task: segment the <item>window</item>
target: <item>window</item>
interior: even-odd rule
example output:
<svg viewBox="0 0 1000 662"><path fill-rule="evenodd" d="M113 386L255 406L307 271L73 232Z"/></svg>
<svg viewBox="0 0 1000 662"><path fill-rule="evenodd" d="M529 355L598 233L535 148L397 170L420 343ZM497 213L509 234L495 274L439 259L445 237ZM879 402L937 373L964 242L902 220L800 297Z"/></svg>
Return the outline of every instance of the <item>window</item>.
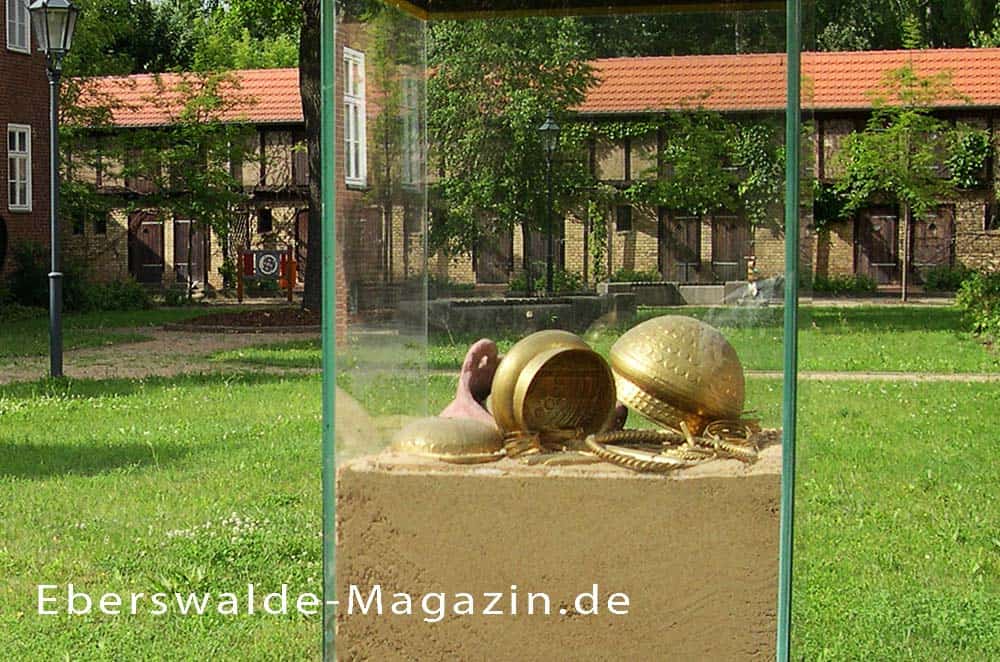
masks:
<svg viewBox="0 0 1000 662"><path fill-rule="evenodd" d="M26 53L30 53L29 13L27 0L6 0L7 32L7 38L6 43L9 50Z"/></svg>
<svg viewBox="0 0 1000 662"><path fill-rule="evenodd" d="M997 202L991 202L986 204L986 210L984 228L985 231L1000 231L1000 209Z"/></svg>
<svg viewBox="0 0 1000 662"><path fill-rule="evenodd" d="M107 215L100 213L94 218L94 230L95 234L99 235L103 235L107 234Z"/></svg>
<svg viewBox="0 0 1000 662"><path fill-rule="evenodd" d="M72 228L72 234L76 236L82 236L84 233L86 217L82 211L78 211L71 216Z"/></svg>
<svg viewBox="0 0 1000 662"><path fill-rule="evenodd" d="M404 185L415 185L421 180L421 150L420 111L420 97L419 82L412 78L403 80L402 110L403 136L402 141L403 152L402 161L402 181Z"/></svg>
<svg viewBox="0 0 1000 662"><path fill-rule="evenodd" d="M621 232L631 231L633 229L632 218L632 205L620 205L616 207L615 220L616 231Z"/></svg>
<svg viewBox="0 0 1000 662"><path fill-rule="evenodd" d="M343 56L345 73L344 82L345 182L350 185L365 186L367 173L366 154L366 118L364 73L365 69L365 58L363 53L345 47Z"/></svg>
<svg viewBox="0 0 1000 662"><path fill-rule="evenodd" d="M259 234L265 234L273 231L273 217L272 210L268 208L261 208L258 212L258 220L257 229Z"/></svg>
<svg viewBox="0 0 1000 662"><path fill-rule="evenodd" d="M7 141L8 163L8 206L10 210L31 211L31 127L23 125L9 124Z"/></svg>

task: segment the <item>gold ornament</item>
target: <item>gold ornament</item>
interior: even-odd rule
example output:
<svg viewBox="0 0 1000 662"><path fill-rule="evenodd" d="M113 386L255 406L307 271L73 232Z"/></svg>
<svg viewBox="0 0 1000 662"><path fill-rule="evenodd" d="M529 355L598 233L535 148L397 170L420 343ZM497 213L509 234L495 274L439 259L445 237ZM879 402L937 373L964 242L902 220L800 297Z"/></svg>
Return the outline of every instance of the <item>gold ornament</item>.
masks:
<svg viewBox="0 0 1000 662"><path fill-rule="evenodd" d="M659 425L678 430L684 425L694 434L700 434L710 422L722 419L739 419L744 406L745 386L743 370L735 350L717 329L694 318L681 316L661 316L639 324L621 336L612 346L610 360L617 388L618 399L630 408Z"/></svg>
<svg viewBox="0 0 1000 662"><path fill-rule="evenodd" d="M613 421L616 402L614 380L608 363L576 335L568 332L549 330L531 334L514 345L502 360L492 383L491 408L497 423L505 433L540 433L545 441L567 436L600 432Z"/></svg>
<svg viewBox="0 0 1000 662"><path fill-rule="evenodd" d="M430 417L414 421L407 425L394 436L391 449L396 452L427 457L447 462L466 464L495 461L504 456L504 444L500 431L492 425L475 419Z"/></svg>

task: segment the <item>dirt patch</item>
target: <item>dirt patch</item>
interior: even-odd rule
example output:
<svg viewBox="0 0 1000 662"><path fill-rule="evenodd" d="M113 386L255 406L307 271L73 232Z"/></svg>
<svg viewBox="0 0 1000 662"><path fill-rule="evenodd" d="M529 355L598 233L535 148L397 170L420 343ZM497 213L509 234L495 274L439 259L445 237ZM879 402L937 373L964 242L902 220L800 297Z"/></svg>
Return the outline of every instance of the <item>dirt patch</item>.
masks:
<svg viewBox="0 0 1000 662"><path fill-rule="evenodd" d="M300 327L317 328L321 325L321 315L319 311L310 311L295 307L280 308L261 310L250 310L215 313L194 318L171 326L176 329L190 328L199 329L211 327L244 328L258 330L280 329Z"/></svg>
<svg viewBox="0 0 1000 662"><path fill-rule="evenodd" d="M289 336L278 333L228 334L159 330L146 327L134 331L153 337L147 341L118 344L111 346L66 351L64 362L65 375L73 378L94 379L124 378L128 379L209 372L238 372L243 371L295 373L319 371L260 368L208 361L208 357L216 352L290 340ZM45 378L48 370L48 356L14 359L0 366L0 384ZM295 338L302 338L302 334L296 334ZM134 329L119 329L124 332Z"/></svg>

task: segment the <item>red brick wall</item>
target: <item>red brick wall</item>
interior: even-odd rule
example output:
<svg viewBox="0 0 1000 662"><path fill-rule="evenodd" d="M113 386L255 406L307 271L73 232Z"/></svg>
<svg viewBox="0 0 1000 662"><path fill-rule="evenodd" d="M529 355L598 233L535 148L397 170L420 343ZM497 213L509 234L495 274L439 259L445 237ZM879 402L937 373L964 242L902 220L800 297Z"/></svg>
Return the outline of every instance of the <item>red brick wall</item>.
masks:
<svg viewBox="0 0 1000 662"><path fill-rule="evenodd" d="M44 56L34 51L31 55L6 50L6 2L0 2L0 216L7 227L8 247L6 258L0 270L0 280L11 270L11 249L21 241L27 240L48 246L49 180L48 82L46 77ZM31 125L32 212L14 212L9 210L8 190L7 127L9 123Z"/></svg>

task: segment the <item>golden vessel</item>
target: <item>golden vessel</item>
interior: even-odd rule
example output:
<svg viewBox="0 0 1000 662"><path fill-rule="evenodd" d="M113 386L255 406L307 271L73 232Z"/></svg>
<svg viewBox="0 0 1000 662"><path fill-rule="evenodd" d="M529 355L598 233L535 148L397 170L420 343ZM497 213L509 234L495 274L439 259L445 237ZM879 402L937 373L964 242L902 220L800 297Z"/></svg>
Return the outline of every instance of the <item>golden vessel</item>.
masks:
<svg viewBox="0 0 1000 662"><path fill-rule="evenodd" d="M591 433L604 430L614 418L616 401L614 379L607 362L576 335L565 331L548 330L531 334L514 345L501 361L493 380L491 402L492 414L503 432L544 433L576 431Z"/></svg>
<svg viewBox="0 0 1000 662"><path fill-rule="evenodd" d="M742 366L733 347L717 329L694 318L682 316L661 316L639 324L621 336L611 348L610 361L617 388L618 399L628 407L654 422L677 430L683 422L693 434L700 434L708 423L722 419L738 419L742 413L745 395L745 384Z"/></svg>
<svg viewBox="0 0 1000 662"><path fill-rule="evenodd" d="M473 419L431 417L416 420L407 425L394 436L390 449L396 452L421 456L454 463L469 463L488 462L500 459L503 454L503 441L500 431L492 425Z"/></svg>

